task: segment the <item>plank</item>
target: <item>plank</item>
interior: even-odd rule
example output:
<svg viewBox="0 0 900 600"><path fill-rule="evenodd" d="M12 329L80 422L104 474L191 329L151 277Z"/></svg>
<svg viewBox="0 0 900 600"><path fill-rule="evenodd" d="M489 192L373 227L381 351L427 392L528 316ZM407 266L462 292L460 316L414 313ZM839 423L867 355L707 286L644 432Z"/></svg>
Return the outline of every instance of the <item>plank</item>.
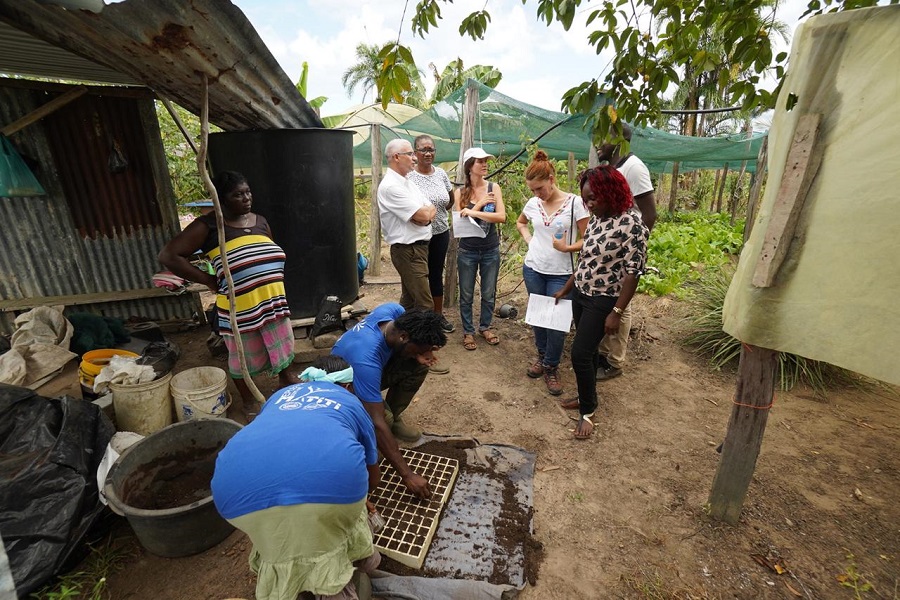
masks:
<svg viewBox="0 0 900 600"><path fill-rule="evenodd" d="M0 312L9 312L27 310L39 306L70 306L143 299L169 296L173 294L162 288L144 288L140 289L59 296L42 296L18 299L0 300ZM195 293L209 290L206 286L199 284L192 284L186 288L188 293Z"/></svg>
<svg viewBox="0 0 900 600"><path fill-rule="evenodd" d="M765 232L761 251L752 280L753 285L760 288L771 287L784 260L787 256L806 197L819 168L823 151L822 145L817 143L822 113L810 113L800 117L788 155L787 162L770 219Z"/></svg>
<svg viewBox="0 0 900 600"><path fill-rule="evenodd" d="M5 136L9 136L36 122L80 97L88 92L87 88L83 86L79 86L48 102L39 107L28 114L5 126L0 131Z"/></svg>

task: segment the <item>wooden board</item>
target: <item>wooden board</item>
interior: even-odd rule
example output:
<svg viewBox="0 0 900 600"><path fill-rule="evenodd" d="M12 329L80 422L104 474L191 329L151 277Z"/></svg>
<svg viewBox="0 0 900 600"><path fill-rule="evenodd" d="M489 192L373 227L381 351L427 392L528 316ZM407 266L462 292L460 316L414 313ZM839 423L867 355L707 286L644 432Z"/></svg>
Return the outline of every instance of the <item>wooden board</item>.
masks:
<svg viewBox="0 0 900 600"><path fill-rule="evenodd" d="M764 288L772 286L779 269L787 255L806 196L821 163L822 147L817 143L821 114L813 113L800 117L789 152L787 162L773 210L766 230L760 255L752 281L754 286Z"/></svg>

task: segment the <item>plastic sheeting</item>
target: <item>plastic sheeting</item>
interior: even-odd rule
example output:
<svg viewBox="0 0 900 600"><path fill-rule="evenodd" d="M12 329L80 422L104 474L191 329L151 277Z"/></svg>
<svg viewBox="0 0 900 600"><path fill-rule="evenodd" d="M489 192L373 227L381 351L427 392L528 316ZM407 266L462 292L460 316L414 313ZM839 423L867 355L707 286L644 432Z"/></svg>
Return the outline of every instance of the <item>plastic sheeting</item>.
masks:
<svg viewBox="0 0 900 600"><path fill-rule="evenodd" d="M83 539L102 511L95 476L99 462L114 431L112 424L95 404L67 397L52 400L38 396L30 389L0 384L0 522L0 529L18 594L23 598L59 571L81 546Z"/></svg>
<svg viewBox="0 0 900 600"><path fill-rule="evenodd" d="M900 214L900 37L900 6L886 6L815 16L800 27L795 37L788 72L770 131L767 187L751 236L743 251L724 305L724 330L743 342L831 363L889 383L900 384L900 239L897 225ZM822 113L818 142L824 149L821 165L806 197L789 251L771 288L756 288L752 281L799 117L811 113ZM786 108L789 96L798 99L791 111Z"/></svg>

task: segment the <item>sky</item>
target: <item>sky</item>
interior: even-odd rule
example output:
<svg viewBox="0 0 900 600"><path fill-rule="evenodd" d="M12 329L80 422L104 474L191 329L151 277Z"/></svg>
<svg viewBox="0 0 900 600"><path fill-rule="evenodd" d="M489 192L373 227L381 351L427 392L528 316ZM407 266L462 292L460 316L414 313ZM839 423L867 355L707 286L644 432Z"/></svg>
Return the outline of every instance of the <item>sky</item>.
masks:
<svg viewBox="0 0 900 600"><path fill-rule="evenodd" d="M400 43L411 48L418 67L425 72L423 79L429 92L433 81L428 63L433 63L439 71L458 56L466 67L478 64L492 65L504 74L497 91L522 101L547 109L559 111L561 98L565 91L585 81L603 76L610 67L612 55L608 50L598 56L587 40L589 29L583 25L590 11L599 5L599 1L583 3L569 32L556 22L549 26L536 18L536 0L489 0L485 3L463 0L441 5L443 19L423 39L412 34L411 21L418 0L232 0L246 15L289 77L294 83L299 79L303 61L309 62L308 97L325 96L329 99L322 108L322 115L340 114L363 101L363 89L360 85L349 98L341 83L342 74L356 62L355 49L360 42L381 45L400 36ZM492 16L485 38L476 42L458 34L458 25L465 16L484 7ZM776 15L794 31L808 0L783 0ZM366 103L374 100L370 92L365 98Z"/></svg>

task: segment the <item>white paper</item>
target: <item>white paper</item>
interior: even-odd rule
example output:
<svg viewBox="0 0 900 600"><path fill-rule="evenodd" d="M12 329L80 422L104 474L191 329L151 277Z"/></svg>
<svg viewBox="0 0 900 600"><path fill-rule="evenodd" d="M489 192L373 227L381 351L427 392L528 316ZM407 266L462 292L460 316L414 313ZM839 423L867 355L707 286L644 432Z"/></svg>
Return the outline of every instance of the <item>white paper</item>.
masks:
<svg viewBox="0 0 900 600"><path fill-rule="evenodd" d="M486 233L476 221L471 217L460 217L460 211L452 211L454 237L459 238L473 237L482 238L486 238Z"/></svg>
<svg viewBox="0 0 900 600"><path fill-rule="evenodd" d="M525 322L530 325L566 332L570 331L572 320L572 300L562 299L557 302L555 298L536 294L530 294L525 318Z"/></svg>

